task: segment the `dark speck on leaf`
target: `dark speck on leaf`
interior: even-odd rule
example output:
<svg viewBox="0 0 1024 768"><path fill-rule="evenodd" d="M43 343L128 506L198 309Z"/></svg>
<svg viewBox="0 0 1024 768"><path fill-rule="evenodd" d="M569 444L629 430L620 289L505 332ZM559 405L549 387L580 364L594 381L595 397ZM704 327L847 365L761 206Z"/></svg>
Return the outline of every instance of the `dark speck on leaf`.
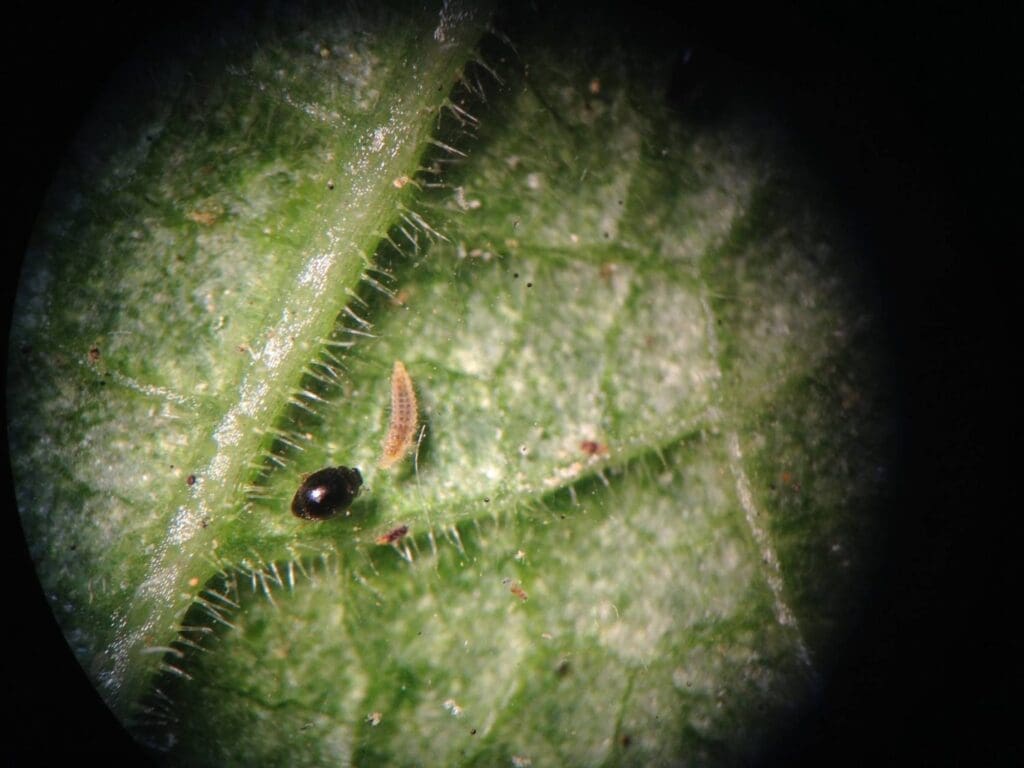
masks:
<svg viewBox="0 0 1024 768"><path fill-rule="evenodd" d="M187 478L186 481L187 485L192 486L196 483L196 478L194 474L190 474Z"/></svg>

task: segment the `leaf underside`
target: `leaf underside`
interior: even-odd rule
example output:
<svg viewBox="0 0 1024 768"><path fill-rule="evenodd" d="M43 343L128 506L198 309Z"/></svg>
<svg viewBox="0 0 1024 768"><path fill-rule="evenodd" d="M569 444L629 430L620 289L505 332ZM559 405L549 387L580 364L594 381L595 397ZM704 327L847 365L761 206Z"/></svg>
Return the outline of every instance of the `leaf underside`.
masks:
<svg viewBox="0 0 1024 768"><path fill-rule="evenodd" d="M285 21L246 20L234 33L117 89L58 183L23 273L12 336L8 404L18 504L41 580L76 655L132 732L179 764L628 764L729 763L750 757L814 684L856 603L878 529L872 514L884 492L888 416L872 317L859 291L856 256L763 122L696 125L664 106L665 68L633 55L605 23L573 48L528 25L511 39L484 32L487 18L446 4L441 11L296 12ZM359 467L365 484L351 509L326 522L300 520L289 509L303 474L336 465ZM381 470L394 361L403 361L416 387L422 430L408 459ZM132 100L158 76L159 98Z"/></svg>

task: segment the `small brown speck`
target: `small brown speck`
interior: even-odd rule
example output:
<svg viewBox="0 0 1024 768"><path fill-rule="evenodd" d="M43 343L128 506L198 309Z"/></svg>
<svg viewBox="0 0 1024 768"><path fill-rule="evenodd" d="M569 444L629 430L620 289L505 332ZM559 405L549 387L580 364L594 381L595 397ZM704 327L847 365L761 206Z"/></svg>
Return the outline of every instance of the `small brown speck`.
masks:
<svg viewBox="0 0 1024 768"><path fill-rule="evenodd" d="M608 454L608 447L602 443L592 440L585 440L580 442L580 449L585 453L591 456L603 456Z"/></svg>
<svg viewBox="0 0 1024 768"><path fill-rule="evenodd" d="M588 87L589 92L594 95L600 94L601 88L601 83L599 78L595 77L590 80Z"/></svg>
<svg viewBox="0 0 1024 768"><path fill-rule="evenodd" d="M527 288L531 288L533 287L533 283L531 282L527 282L526 286Z"/></svg>
<svg viewBox="0 0 1024 768"><path fill-rule="evenodd" d="M376 544L381 545L386 545L391 544L401 539L406 536L409 530L408 526L404 525L399 525L376 539Z"/></svg>
<svg viewBox="0 0 1024 768"><path fill-rule="evenodd" d="M558 677L563 678L567 676L571 671L571 665L568 659L561 659L555 668L555 672Z"/></svg>
<svg viewBox="0 0 1024 768"><path fill-rule="evenodd" d="M518 582L513 581L509 587L509 591L523 602L528 601L528 595Z"/></svg>
<svg viewBox="0 0 1024 768"><path fill-rule="evenodd" d="M477 730L476 728L472 728L470 732L471 735L475 735L477 734Z"/></svg>
<svg viewBox="0 0 1024 768"><path fill-rule="evenodd" d="M333 180L328 180L327 182L327 186L328 190L332 190L335 188L335 184Z"/></svg>
<svg viewBox="0 0 1024 768"><path fill-rule="evenodd" d="M218 217L217 214L211 211L201 210L195 210L187 213L186 218L198 224L205 226L210 226L216 223Z"/></svg>
<svg viewBox="0 0 1024 768"><path fill-rule="evenodd" d="M194 485L196 481L196 476L193 474L191 474L187 477L186 482L188 486L192 486Z"/></svg>
<svg viewBox="0 0 1024 768"><path fill-rule="evenodd" d="M623 734L620 738L620 743L623 748L628 748L631 743L631 737L627 734Z"/></svg>
<svg viewBox="0 0 1024 768"><path fill-rule="evenodd" d="M188 583L190 587L194 587L198 586L199 582L199 581L198 577L193 577L189 579Z"/></svg>
<svg viewBox="0 0 1024 768"><path fill-rule="evenodd" d="M88 355L90 362L95 363L99 361L101 355L99 347L96 345L94 345L89 348Z"/></svg>

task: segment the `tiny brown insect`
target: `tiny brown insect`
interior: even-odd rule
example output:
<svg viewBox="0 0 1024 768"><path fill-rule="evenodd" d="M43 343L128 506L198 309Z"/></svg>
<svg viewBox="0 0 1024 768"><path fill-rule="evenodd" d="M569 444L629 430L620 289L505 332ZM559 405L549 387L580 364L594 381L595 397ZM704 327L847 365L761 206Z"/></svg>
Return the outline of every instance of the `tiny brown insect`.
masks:
<svg viewBox="0 0 1024 768"><path fill-rule="evenodd" d="M524 602L528 600L528 595L519 582L508 578L506 578L501 581L508 586L510 592Z"/></svg>
<svg viewBox="0 0 1024 768"><path fill-rule="evenodd" d="M205 226L210 226L216 223L218 217L215 212L206 210L194 210L187 213L185 217L196 223Z"/></svg>
<svg viewBox="0 0 1024 768"><path fill-rule="evenodd" d="M600 456L605 455L609 452L607 446L594 440L585 440L580 442L580 449L585 453L591 456Z"/></svg>
<svg viewBox="0 0 1024 768"><path fill-rule="evenodd" d="M402 361L395 361L391 379L391 409L389 427L384 443L380 467L387 468L404 458L411 448L418 424L418 406L414 387L411 379Z"/></svg>
<svg viewBox="0 0 1024 768"><path fill-rule="evenodd" d="M386 545L391 544L403 538L408 533L409 529L407 525L401 525L380 536L375 540L377 545Z"/></svg>

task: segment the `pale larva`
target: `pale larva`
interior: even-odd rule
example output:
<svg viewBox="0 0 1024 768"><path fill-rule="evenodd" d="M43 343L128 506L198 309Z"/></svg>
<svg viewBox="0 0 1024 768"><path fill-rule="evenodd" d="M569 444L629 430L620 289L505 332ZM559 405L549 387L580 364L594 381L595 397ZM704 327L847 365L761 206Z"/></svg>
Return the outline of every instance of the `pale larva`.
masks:
<svg viewBox="0 0 1024 768"><path fill-rule="evenodd" d="M387 468L404 458L412 447L418 424L418 407L413 383L402 361L395 361L391 379L391 409L389 427L383 446L383 452L380 464L381 468Z"/></svg>

